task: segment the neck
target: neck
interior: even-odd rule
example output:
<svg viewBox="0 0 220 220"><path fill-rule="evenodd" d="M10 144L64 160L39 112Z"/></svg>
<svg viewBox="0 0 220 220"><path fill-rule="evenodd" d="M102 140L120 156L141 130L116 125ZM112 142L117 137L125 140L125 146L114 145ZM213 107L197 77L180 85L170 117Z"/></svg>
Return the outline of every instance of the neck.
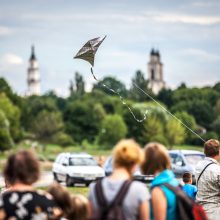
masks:
<svg viewBox="0 0 220 220"><path fill-rule="evenodd" d="M131 178L131 174L124 168L118 168L114 169L114 170L112 174L109 178L117 180L123 179L121 180L125 179L123 180L129 179Z"/></svg>
<svg viewBox="0 0 220 220"><path fill-rule="evenodd" d="M19 191L25 191L25 190L29 191L33 191L34 189L32 185L28 185L23 183L18 182L16 183L11 186L10 187L11 192L12 191L16 191L14 190Z"/></svg>

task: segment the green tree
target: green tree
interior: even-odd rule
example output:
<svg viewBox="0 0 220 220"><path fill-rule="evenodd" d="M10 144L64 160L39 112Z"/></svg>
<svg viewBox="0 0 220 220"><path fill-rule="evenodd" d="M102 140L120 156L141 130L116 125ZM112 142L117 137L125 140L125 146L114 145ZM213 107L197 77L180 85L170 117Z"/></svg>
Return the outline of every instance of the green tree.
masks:
<svg viewBox="0 0 220 220"><path fill-rule="evenodd" d="M22 114L21 120L22 124L26 130L30 130L31 126L32 128L32 123L35 119L38 114L39 113L44 110L50 112L57 112L58 110L58 108L56 104L56 100L54 98L46 96L31 96L25 100L23 109Z"/></svg>
<svg viewBox="0 0 220 220"><path fill-rule="evenodd" d="M177 120L173 118L170 118L166 124L165 129L165 135L169 145L169 149L173 149L172 148L175 144L179 144L183 143L183 142L185 138L185 130L183 126Z"/></svg>
<svg viewBox="0 0 220 220"><path fill-rule="evenodd" d="M13 104L9 98L3 93L0 93L0 110L3 111L10 124L10 133L13 139L13 140L18 141L21 137L20 117L20 110L17 106Z"/></svg>
<svg viewBox="0 0 220 220"><path fill-rule="evenodd" d="M0 110L0 151L2 151L10 149L14 146L14 144L10 134L9 126L9 122L5 116L4 112Z"/></svg>
<svg viewBox="0 0 220 220"><path fill-rule="evenodd" d="M148 81L144 78L144 74L140 71L137 71L132 79L132 82L131 87L129 91L129 98L134 99L136 101L140 102L145 101L150 99L144 94L137 88L136 88L135 84L143 90L149 93L153 96L152 92L148 89Z"/></svg>
<svg viewBox="0 0 220 220"><path fill-rule="evenodd" d="M81 97L85 92L85 82L82 75L80 73L76 72L74 77L74 81L71 80L70 83L70 95L76 97Z"/></svg>
<svg viewBox="0 0 220 220"><path fill-rule="evenodd" d="M67 106L66 110L64 111L64 115L65 129L68 134L71 135L74 140L80 143L85 139L89 141L93 141L95 140L95 136L98 134L101 123L102 120L105 115L105 112L101 105L94 105L94 102L90 102L90 100L86 100L88 101L80 101L70 102Z"/></svg>
<svg viewBox="0 0 220 220"><path fill-rule="evenodd" d="M166 105L166 106L171 107L173 105L172 94L172 90L170 89L163 88L159 93L157 97L157 99Z"/></svg>
<svg viewBox="0 0 220 220"><path fill-rule="evenodd" d="M159 136L164 136L164 130L163 125L159 118L155 116L151 116L149 114L145 122L144 123L144 129L143 134L145 141L145 143L153 141L155 141L155 138Z"/></svg>
<svg viewBox="0 0 220 220"><path fill-rule="evenodd" d="M61 115L59 112L49 112L46 110L41 110L43 111L39 112L33 120L32 123L31 130L35 135L37 139L44 143L52 141L54 136L63 129L63 123Z"/></svg>
<svg viewBox="0 0 220 220"><path fill-rule="evenodd" d="M120 115L114 114L116 115L109 115L103 120L98 138L98 142L101 144L106 146L107 147L113 147L120 139L125 138L127 132L127 128L125 123L124 123L123 119Z"/></svg>
<svg viewBox="0 0 220 220"><path fill-rule="evenodd" d="M176 112L175 115L176 117L192 130L196 132L197 126L195 119L193 116L184 111L180 111L182 112ZM186 133L185 140L187 144L191 144L195 137L195 133L194 135L189 129L185 128Z"/></svg>
<svg viewBox="0 0 220 220"><path fill-rule="evenodd" d="M107 87L111 89L112 89L118 93L122 96L125 97L127 97L127 91L125 85L120 81L113 77L105 77L104 79L100 81L96 84L93 86L93 90L100 90L109 95L116 95L115 93L106 88Z"/></svg>
<svg viewBox="0 0 220 220"><path fill-rule="evenodd" d="M142 144L146 144L146 140L144 138L143 133L144 127L144 123L141 123L136 121L133 116L127 108L125 108L123 113L123 117L124 121L126 124L128 130L127 133L127 138L131 138L136 140L138 143ZM137 119L141 119L143 118L143 114L142 114L140 109L136 108L133 108L131 105L132 109L132 110Z"/></svg>

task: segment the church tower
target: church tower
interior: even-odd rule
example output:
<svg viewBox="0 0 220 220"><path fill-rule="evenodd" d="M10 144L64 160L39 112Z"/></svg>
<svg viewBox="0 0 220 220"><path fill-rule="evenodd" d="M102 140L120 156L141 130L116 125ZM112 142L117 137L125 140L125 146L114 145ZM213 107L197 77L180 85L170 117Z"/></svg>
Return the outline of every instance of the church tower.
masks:
<svg viewBox="0 0 220 220"><path fill-rule="evenodd" d="M27 94L28 96L35 95L40 95L40 76L39 72L38 63L36 59L34 48L34 46L32 46L31 55L29 61L28 76L27 80L28 86L28 90Z"/></svg>
<svg viewBox="0 0 220 220"><path fill-rule="evenodd" d="M150 60L148 63L148 79L149 83L148 86L152 91L153 93L157 95L162 88L165 88L165 83L163 79L163 64L162 64L160 59L160 55L159 51L152 49L150 55Z"/></svg>

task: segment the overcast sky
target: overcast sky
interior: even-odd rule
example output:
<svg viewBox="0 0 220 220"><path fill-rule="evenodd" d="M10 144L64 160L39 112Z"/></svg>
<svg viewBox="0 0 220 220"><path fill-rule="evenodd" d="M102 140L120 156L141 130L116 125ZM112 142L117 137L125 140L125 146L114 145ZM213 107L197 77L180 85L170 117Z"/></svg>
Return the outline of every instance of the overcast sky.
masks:
<svg viewBox="0 0 220 220"><path fill-rule="evenodd" d="M144 0L38 0L6 0L0 0L0 77L5 77L16 91L22 95L27 89L26 83L28 63L32 44L35 44L36 54L40 68L42 93L52 89L63 95L67 94L70 80L74 75L74 71L79 71L84 77L88 90L94 82L90 72L90 66L87 62L72 59L84 43L91 38L107 35L106 39L98 51L94 70L99 78L110 75L115 77L125 83L128 88L136 70L141 69L147 75L147 63L149 59L149 54L152 47L159 49L164 67L164 77L167 85L174 88L184 81L188 86L196 86L213 85L220 80L220 1L216 0L156 0L152 1Z"/></svg>

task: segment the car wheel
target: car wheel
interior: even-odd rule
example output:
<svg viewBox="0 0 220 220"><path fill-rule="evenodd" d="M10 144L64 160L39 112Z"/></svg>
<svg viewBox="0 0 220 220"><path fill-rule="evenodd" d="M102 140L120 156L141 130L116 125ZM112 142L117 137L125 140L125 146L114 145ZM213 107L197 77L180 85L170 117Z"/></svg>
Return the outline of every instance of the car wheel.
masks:
<svg viewBox="0 0 220 220"><path fill-rule="evenodd" d="M72 186L73 186L73 183L70 177L67 175L66 178L66 185L67 187Z"/></svg>
<svg viewBox="0 0 220 220"><path fill-rule="evenodd" d="M53 173L54 179L54 181L59 182L60 182L58 179L57 174L55 173Z"/></svg>
<svg viewBox="0 0 220 220"><path fill-rule="evenodd" d="M89 183L84 184L86 185L87 188L90 184L91 183Z"/></svg>

